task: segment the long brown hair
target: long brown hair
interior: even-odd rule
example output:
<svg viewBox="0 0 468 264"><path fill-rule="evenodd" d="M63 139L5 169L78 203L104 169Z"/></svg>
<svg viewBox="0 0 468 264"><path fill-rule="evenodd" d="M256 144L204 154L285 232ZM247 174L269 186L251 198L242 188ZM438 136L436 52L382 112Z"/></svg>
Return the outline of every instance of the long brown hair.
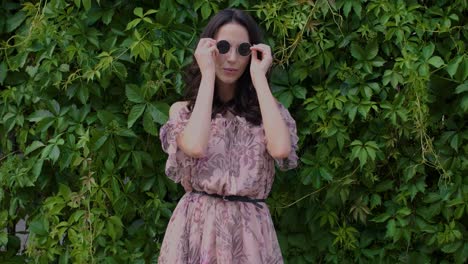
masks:
<svg viewBox="0 0 468 264"><path fill-rule="evenodd" d="M220 99L216 87L214 93L212 111L212 119L219 113L223 114L229 107L236 115L243 116L246 120L255 125L260 125L262 121L260 109L256 92L251 79L249 66L247 67L237 82L237 86L234 97L229 102L223 103ZM262 43L263 38L259 27L253 18L243 11L236 9L225 9L218 12L208 23L201 34L199 38L214 38L219 28L226 24L234 22L246 28L248 32L251 45L255 44ZM187 86L186 91L185 98L189 101L188 105L189 111L193 110L201 80L201 73L194 57L193 62L186 70L186 75L185 82Z"/></svg>

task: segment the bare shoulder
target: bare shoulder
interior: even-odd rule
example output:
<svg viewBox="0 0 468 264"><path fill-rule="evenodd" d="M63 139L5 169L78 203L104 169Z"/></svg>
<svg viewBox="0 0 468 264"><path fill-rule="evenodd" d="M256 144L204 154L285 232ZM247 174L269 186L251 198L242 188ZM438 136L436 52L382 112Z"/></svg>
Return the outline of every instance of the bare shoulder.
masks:
<svg viewBox="0 0 468 264"><path fill-rule="evenodd" d="M170 117L175 117L176 114L180 112L181 109L188 105L189 101L179 101L174 103L173 103L170 108L169 113Z"/></svg>

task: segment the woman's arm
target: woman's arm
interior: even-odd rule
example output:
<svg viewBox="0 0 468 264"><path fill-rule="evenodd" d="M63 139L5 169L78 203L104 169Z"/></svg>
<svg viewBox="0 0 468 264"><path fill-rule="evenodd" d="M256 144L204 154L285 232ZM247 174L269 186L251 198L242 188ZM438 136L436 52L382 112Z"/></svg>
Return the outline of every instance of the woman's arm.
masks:
<svg viewBox="0 0 468 264"><path fill-rule="evenodd" d="M272 57L270 47L264 44L258 44L251 47L252 55L250 70L253 84L256 90L259 102L265 134L267 141L267 150L273 158L279 158L277 159L287 158L291 150L291 144L290 133L278 107L278 103L271 93L266 76L266 74L272 62ZM257 55L258 51L262 56L262 60L258 59Z"/></svg>
<svg viewBox="0 0 468 264"><path fill-rule="evenodd" d="M194 54L200 69L201 75L201 80L195 104L190 118L184 130L177 138L177 144L183 152L190 156L197 158L204 156L208 144L210 129L213 97L215 80L215 62L214 58L218 52L215 39L204 38L199 41Z"/></svg>
<svg viewBox="0 0 468 264"><path fill-rule="evenodd" d="M291 150L291 144L290 133L278 107L278 103L271 93L266 77L262 80L258 80L255 85L257 93L262 116L263 124L267 141L267 150L273 158L281 159L283 158L287 158Z"/></svg>
<svg viewBox="0 0 468 264"><path fill-rule="evenodd" d="M214 75L212 76L204 76L202 77L195 104L190 118L184 130L177 138L177 143L181 150L188 155L196 158L203 157L205 154L209 138L209 134L211 126L211 119L214 83Z"/></svg>

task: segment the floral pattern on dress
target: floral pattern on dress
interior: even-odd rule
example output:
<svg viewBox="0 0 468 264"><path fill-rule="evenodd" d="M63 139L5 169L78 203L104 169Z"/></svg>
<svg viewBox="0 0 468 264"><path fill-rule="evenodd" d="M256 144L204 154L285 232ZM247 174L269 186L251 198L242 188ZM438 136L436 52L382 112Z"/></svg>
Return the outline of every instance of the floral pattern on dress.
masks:
<svg viewBox="0 0 468 264"><path fill-rule="evenodd" d="M298 162L297 149L298 140L295 121L284 106L279 103L277 104L289 130L292 144L291 152L286 159L273 159L266 149L266 141L263 125L255 126L239 116L225 117L219 114L212 120L210 137L206 156L201 158L191 158L177 147L176 138L184 129L190 117L190 113L187 107L182 108L178 114L161 127L160 136L163 150L168 154L165 170L167 176L176 182L180 182L187 192L181 199L174 211L167 228L160 253L158 263L182 264L189 263L225 264L250 263L284 263L274 227L268 207L258 208L254 203L229 201L193 192L191 190L203 191L223 195L240 195L258 199L266 199L273 184L276 164L281 171L296 168Z"/></svg>

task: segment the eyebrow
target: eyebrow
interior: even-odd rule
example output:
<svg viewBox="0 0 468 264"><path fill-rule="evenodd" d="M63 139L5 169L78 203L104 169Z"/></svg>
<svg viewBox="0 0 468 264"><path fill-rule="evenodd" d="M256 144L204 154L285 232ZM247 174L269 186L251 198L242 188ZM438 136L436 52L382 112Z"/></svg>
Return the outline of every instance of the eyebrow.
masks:
<svg viewBox="0 0 468 264"><path fill-rule="evenodd" d="M251 42L249 41L243 41L239 42L235 42L233 43L238 45L239 45L243 43L247 43L251 44ZM225 40L226 41L230 43L228 44L231 44L232 46L233 42L229 40L225 39L218 39L217 41Z"/></svg>

